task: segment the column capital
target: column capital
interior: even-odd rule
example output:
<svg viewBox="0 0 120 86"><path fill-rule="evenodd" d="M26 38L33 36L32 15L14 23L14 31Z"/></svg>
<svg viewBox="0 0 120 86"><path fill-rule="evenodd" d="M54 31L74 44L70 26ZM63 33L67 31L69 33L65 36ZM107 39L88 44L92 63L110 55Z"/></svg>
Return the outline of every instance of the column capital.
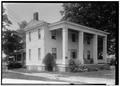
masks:
<svg viewBox="0 0 120 86"><path fill-rule="evenodd" d="M67 27L63 27L62 29L63 31L67 31L69 29Z"/></svg>

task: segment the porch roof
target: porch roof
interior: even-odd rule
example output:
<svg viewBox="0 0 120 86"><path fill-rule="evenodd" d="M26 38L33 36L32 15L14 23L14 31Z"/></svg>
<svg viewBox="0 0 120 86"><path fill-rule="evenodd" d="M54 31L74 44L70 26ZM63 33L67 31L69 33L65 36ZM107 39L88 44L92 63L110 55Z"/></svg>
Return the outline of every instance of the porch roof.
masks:
<svg viewBox="0 0 120 86"><path fill-rule="evenodd" d="M95 29L81 25L71 22L65 21L58 21L60 22L56 22L49 25L49 30L53 30L66 27L67 28L71 29L85 32L93 34L95 34L103 36L108 36L106 35L110 33L103 31Z"/></svg>

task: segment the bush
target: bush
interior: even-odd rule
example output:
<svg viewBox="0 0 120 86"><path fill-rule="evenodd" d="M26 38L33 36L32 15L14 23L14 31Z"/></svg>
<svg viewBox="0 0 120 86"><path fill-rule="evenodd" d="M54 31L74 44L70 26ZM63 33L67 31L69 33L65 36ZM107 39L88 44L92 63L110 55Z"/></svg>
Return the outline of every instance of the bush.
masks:
<svg viewBox="0 0 120 86"><path fill-rule="evenodd" d="M70 72L75 72L82 71L81 68L79 68L81 64L79 60L71 59L69 62L69 68Z"/></svg>
<svg viewBox="0 0 120 86"><path fill-rule="evenodd" d="M110 65L115 65L115 61L116 63L115 58L112 58L110 61Z"/></svg>
<svg viewBox="0 0 120 86"><path fill-rule="evenodd" d="M8 65L8 69L21 68L23 66L19 63L18 63L10 62L12 63L8 63L7 67Z"/></svg>
<svg viewBox="0 0 120 86"><path fill-rule="evenodd" d="M45 65L45 70L49 71L53 71L53 69L56 65L55 58L49 53L48 53L43 60L43 62Z"/></svg>

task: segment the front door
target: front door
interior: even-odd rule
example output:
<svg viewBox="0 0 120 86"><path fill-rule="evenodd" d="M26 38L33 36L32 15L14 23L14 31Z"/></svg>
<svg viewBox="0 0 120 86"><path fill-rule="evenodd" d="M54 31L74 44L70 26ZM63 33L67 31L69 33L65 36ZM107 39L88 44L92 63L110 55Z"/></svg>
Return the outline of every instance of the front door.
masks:
<svg viewBox="0 0 120 86"><path fill-rule="evenodd" d="M76 59L77 57L77 50L75 49L71 49L71 59Z"/></svg>

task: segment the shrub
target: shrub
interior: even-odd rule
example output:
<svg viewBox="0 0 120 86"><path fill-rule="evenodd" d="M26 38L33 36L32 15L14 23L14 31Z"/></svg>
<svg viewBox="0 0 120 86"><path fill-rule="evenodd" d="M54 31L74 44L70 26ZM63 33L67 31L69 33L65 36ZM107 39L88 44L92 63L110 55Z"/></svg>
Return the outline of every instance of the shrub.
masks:
<svg viewBox="0 0 120 86"><path fill-rule="evenodd" d="M49 53L48 53L43 60L43 62L45 65L45 70L49 71L53 71L53 69L56 65L55 58Z"/></svg>
<svg viewBox="0 0 120 86"><path fill-rule="evenodd" d="M115 61L116 63L115 58L112 58L110 61L110 65L115 65Z"/></svg>
<svg viewBox="0 0 120 86"><path fill-rule="evenodd" d="M69 68L70 72L75 72L82 71L81 68L79 68L81 64L79 60L78 60L73 59L69 60Z"/></svg>
<svg viewBox="0 0 120 86"><path fill-rule="evenodd" d="M22 66L22 64L13 62L9 62L11 63L8 63L7 67L8 65L8 69L21 68Z"/></svg>
<svg viewBox="0 0 120 86"><path fill-rule="evenodd" d="M93 63L93 58L90 58L90 63Z"/></svg>

